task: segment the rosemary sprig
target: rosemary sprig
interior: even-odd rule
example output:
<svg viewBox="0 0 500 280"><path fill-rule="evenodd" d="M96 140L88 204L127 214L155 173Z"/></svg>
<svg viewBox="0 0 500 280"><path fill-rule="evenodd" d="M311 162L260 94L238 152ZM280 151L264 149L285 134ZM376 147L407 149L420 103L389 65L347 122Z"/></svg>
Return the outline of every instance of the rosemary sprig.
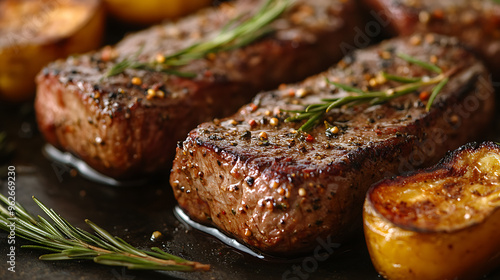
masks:
<svg viewBox="0 0 500 280"><path fill-rule="evenodd" d="M412 93L425 86L436 85L433 89L426 106L426 110L429 111L435 99L444 86L449 82L449 76L454 72L443 73L442 69L436 65L422 61L406 54L398 54L397 56L411 64L417 65L423 68L438 74L437 76L431 78L425 77L403 77L382 72L382 76L387 80L402 83L402 85L381 91L375 91L367 92L351 86L331 81L326 79L327 83L334 85L338 88L353 94L348 96L338 98L322 99L322 103L309 105L303 110L287 110L286 112L297 114L286 119L287 122L294 122L307 120L299 129L299 131L309 131L317 125L327 112L335 108L339 108L343 106L356 106L364 104L377 105L407 94Z"/></svg>
<svg viewBox="0 0 500 280"><path fill-rule="evenodd" d="M285 10L292 4L293 0L267 0L253 16L237 25L234 24L241 16L236 17L220 30L218 34L209 40L196 43L173 54L167 55L153 61L147 62L137 62L137 56L122 61L114 65L105 75L105 77L113 76L122 73L127 68L140 69L163 72L174 75L191 78L196 75L192 73L181 72L176 69L179 67L185 65L194 60L206 57L207 55L238 48L245 46L253 42L274 31L269 25L271 23L282 15Z"/></svg>
<svg viewBox="0 0 500 280"><path fill-rule="evenodd" d="M191 271L208 270L210 266L195 262L189 261L167 253L156 247L151 248L152 252L135 248L119 237L115 237L89 220L84 220L96 233L95 235L73 226L53 210L48 208L33 196L35 202L49 217L53 224L40 216L36 218L29 214L23 206L16 202L14 206L6 197L0 194L0 201L7 206L0 204L0 229L10 232L10 225L15 225L15 235L40 245L26 245L21 248L43 249L53 253L40 256L40 260L74 260L79 259L92 260L97 263L105 265L122 266L132 269L178 271Z"/></svg>

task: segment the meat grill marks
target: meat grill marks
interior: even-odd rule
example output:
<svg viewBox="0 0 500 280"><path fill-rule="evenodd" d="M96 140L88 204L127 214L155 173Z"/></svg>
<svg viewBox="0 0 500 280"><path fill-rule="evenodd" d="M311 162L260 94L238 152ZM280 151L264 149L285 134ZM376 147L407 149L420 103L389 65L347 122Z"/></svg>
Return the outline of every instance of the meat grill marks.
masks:
<svg viewBox="0 0 500 280"><path fill-rule="evenodd" d="M179 204L193 220L213 225L256 249L268 254L287 255L309 251L316 247L318 238L338 242L345 240L353 229L361 225L361 210L366 191L371 184L387 176L401 173L436 161L449 151L479 135L491 119L493 111L493 94L487 70L474 56L459 46L456 40L436 35L426 35L419 45L411 44L408 37L386 41L375 47L358 51L324 73L308 79L301 83L282 87L278 90L260 94L248 105L230 118L202 124L190 132L187 138L178 149L171 174L170 182ZM418 93L404 96L382 105L344 108L332 110L327 117L328 122L339 127L338 133L328 136L324 125L318 126L305 135L296 132L302 123L284 123L289 114L283 110L301 110L304 105L318 103L320 98L333 97L333 87L325 82L325 78L342 83L370 88L370 80L383 70L391 74L410 76L432 75L421 68L396 58L394 53L404 53L426 61L436 56L436 62L445 72L455 67L457 71L443 89L428 113ZM389 86L391 82L381 85L375 85L373 90Z"/></svg>
<svg viewBox="0 0 500 280"><path fill-rule="evenodd" d="M430 0L363 0L366 4L384 15L390 23L389 29L393 35L409 35L415 32L433 32L450 36L455 36L478 52L485 62L490 68L496 78L500 78L500 74L493 70L500 68L500 4L495 2L495 0L444 0L440 1Z"/></svg>
<svg viewBox="0 0 500 280"><path fill-rule="evenodd" d="M241 0L232 5L224 4L218 9L212 8L177 22L154 27L127 37L114 48L107 47L95 53L71 57L64 61L56 61L43 70L37 78L37 94L35 105L39 127L47 141L58 148L71 152L105 175L123 179L163 170L170 164L174 156L176 142L185 138L186 134L199 123L234 113L239 107L248 102L258 91L277 87L279 83L296 81L323 70L342 57L340 43L353 41L350 33L361 20L353 0L345 1L337 0L299 1L279 19L271 24L278 31L243 48L213 55L192 62L179 70L198 74L193 80L144 70L126 70L123 74L102 79L108 69L125 58L130 58L140 51L139 60L149 61L160 53L168 55L212 34L242 12L253 12L265 1L261 0ZM149 88L160 93L148 97Z"/></svg>

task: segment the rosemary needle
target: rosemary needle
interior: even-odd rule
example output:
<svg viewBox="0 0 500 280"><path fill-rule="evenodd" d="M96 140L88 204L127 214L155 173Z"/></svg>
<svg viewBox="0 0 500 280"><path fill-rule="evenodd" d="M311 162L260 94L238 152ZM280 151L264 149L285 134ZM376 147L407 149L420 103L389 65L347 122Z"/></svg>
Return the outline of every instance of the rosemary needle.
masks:
<svg viewBox="0 0 500 280"><path fill-rule="evenodd" d="M417 59L413 57L406 54L401 53L397 55L400 58L408 62L419 66L423 68L439 74L443 73L442 72L442 69L437 66L437 65L425 62Z"/></svg>
<svg viewBox="0 0 500 280"><path fill-rule="evenodd" d="M167 55L162 60L162 62L153 61L149 62L138 62L137 55L119 62L107 71L105 77L113 76L122 73L128 68L135 69L143 69L164 72L168 74L190 78L197 76L193 73L181 72L176 69L181 66L185 65L194 60L206 57L206 55L243 47L253 42L274 31L269 25L283 14L290 5L292 4L293 0L267 0L252 17L238 24L234 24L241 16L229 21L213 38L196 43L173 54Z"/></svg>
<svg viewBox="0 0 500 280"><path fill-rule="evenodd" d="M53 253L40 256L40 260L66 260L87 259L103 265L122 266L132 269L178 271L191 271L208 270L211 266L189 261L167 253L158 248L154 247L149 251L135 248L119 237L114 237L105 230L88 220L84 220L96 233L95 235L73 226L53 210L48 208L37 199L32 197L36 204L47 214L54 224L49 223L46 219L40 216L36 218L29 214L22 205L16 202L14 206L6 197L0 194L0 202L10 207L7 208L0 203L0 229L10 232L10 225L15 224L15 235L40 245L26 245L21 248L42 249Z"/></svg>
<svg viewBox="0 0 500 280"><path fill-rule="evenodd" d="M402 83L412 83L421 81L422 78L416 77L407 77L389 74L385 72L382 72L382 75L385 79Z"/></svg>
<svg viewBox="0 0 500 280"><path fill-rule="evenodd" d="M443 87L448 83L449 79L450 78L446 78L442 80L433 90L426 106L426 110L429 111L432 104L434 100Z"/></svg>

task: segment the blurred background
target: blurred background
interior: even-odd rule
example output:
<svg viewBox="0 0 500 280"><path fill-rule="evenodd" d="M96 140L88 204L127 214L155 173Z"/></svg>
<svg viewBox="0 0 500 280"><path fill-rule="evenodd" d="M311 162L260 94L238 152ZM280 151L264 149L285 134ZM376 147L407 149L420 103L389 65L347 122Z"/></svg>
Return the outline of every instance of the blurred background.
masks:
<svg viewBox="0 0 500 280"><path fill-rule="evenodd" d="M173 21L182 16L192 13L201 8L211 5L217 5L224 1L216 0L109 0L0 0L0 103L15 103L31 101L35 94L35 76L48 62L74 54L87 52L98 48L104 45L113 44L120 40L126 33L136 31L169 20Z"/></svg>

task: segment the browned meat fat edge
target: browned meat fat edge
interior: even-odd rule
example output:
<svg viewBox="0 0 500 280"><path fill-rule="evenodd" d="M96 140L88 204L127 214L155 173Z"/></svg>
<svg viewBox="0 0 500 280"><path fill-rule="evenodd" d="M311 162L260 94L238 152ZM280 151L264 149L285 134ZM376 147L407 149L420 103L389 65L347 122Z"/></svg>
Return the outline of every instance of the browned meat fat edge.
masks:
<svg viewBox="0 0 500 280"><path fill-rule="evenodd" d="M281 83L296 81L323 70L343 56L340 46L342 42L352 42L351 30L362 22L354 1L330 1L323 0L312 3L297 0L297 6L285 18L294 29L293 33L283 29L271 36L238 50L217 54L214 58L198 60L184 67L181 71L198 73L197 77L191 80L167 75L139 70L128 70L123 74L102 80L102 76L114 63L137 52L142 42L149 42L144 46L143 54L153 57L173 45L180 49L184 43L175 36L195 36L199 29L208 34L207 22L203 23L203 17L216 26L223 26L231 17L225 14L227 7L222 10L211 9L173 24L157 26L130 36L117 45L118 58L114 61L103 61L103 57L113 52L108 48L87 55L71 57L66 60L52 63L38 75L35 107L40 130L49 143L60 149L71 152L105 175L121 179L131 178L168 169L175 154L175 143L185 138L186 134L199 123L232 114L261 90L275 88ZM233 12L252 10L259 6L262 1L237 1ZM146 99L146 90L151 87L163 89L166 94L165 98ZM306 15L299 14L308 7L327 18L311 20ZM142 78L142 85L131 85L131 79L135 76ZM181 34L167 35L176 30L172 26L181 29Z"/></svg>
<svg viewBox="0 0 500 280"><path fill-rule="evenodd" d="M500 74L497 70L500 66L500 38L498 31L500 28L500 6L495 1L461 0L446 0L442 1L428 0L407 1L397 0L363 0L367 5L372 8L384 18L390 24L386 30L390 31L391 35L401 35L405 36L418 32L434 32L440 34L457 37L476 51L491 70L496 79L500 78Z"/></svg>
<svg viewBox="0 0 500 280"><path fill-rule="evenodd" d="M221 230L260 251L268 254L289 256L310 251L318 245L318 241L341 242L360 226L362 207L366 191L371 184L383 178L434 163L448 151L479 136L492 119L494 98L487 71L482 64L453 40L435 35L435 41L417 46L408 43L409 38L401 38L387 41L376 47L360 51L340 62L338 66L318 76L280 90L258 95L252 104L245 106L236 114L218 123L204 123L191 132L177 152L170 178L171 185L180 206L196 221L217 226ZM468 65L455 75L441 93L429 113L416 95L410 95L375 108L347 108L335 117L346 121L348 128L331 140L325 134L325 126L320 126L309 132L314 140L310 142L289 135L289 129L298 129L300 124L282 122L287 115L273 113L273 108L290 108L293 97L287 97L287 92L295 92L299 89L312 88L312 93L304 100L305 105L318 100L318 91L324 97L330 93L325 88L324 79L338 77L342 81L348 77L359 86L368 83L361 73L378 73L381 64L370 60L387 50L400 51L421 57L437 53L443 56L441 64L448 68L461 63ZM465 110L467 102L476 102L474 110ZM268 143L258 140L263 131L267 133ZM276 128L269 121L273 116L281 122ZM412 66L409 74L421 72L418 67ZM254 120L259 124L252 126L248 124ZM287 146L290 138L296 141ZM396 64L390 68L399 69Z"/></svg>

